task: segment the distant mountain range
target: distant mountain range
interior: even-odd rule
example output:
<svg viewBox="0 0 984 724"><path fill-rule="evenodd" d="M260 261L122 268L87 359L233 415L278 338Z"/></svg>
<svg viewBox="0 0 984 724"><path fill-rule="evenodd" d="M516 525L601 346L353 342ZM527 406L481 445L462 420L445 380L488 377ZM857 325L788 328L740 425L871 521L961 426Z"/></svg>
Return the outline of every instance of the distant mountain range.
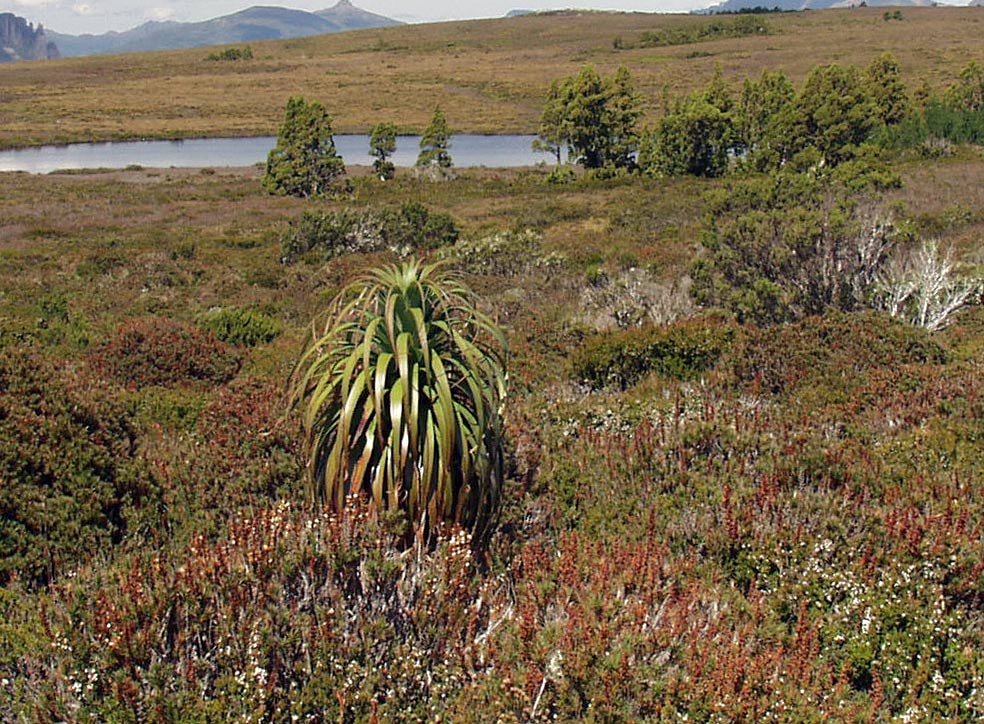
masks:
<svg viewBox="0 0 984 724"><path fill-rule="evenodd" d="M0 13L0 62L11 62L21 60L37 60L55 58L59 57L59 50L46 33L41 24L36 27L25 19L9 13Z"/></svg>
<svg viewBox="0 0 984 724"><path fill-rule="evenodd" d="M340 0L335 6L316 12L311 12L271 6L256 6L228 15L201 22L148 22L128 31L93 35L89 34L76 36L51 32L47 34L64 57L174 49L310 36L360 29L400 25L398 21L357 8L348 0Z"/></svg>
<svg viewBox="0 0 984 724"><path fill-rule="evenodd" d="M859 6L863 4L870 7L925 7L937 4L934 0L726 0L724 2L696 12L703 14L735 12L757 8L776 9L785 11L814 10L833 8L845 8Z"/></svg>

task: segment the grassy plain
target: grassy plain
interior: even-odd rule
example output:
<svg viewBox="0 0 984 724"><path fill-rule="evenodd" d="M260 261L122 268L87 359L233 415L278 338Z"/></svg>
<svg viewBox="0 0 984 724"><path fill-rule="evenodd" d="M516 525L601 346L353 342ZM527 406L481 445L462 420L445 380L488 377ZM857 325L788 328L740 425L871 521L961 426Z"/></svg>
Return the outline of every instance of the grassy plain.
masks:
<svg viewBox="0 0 984 724"><path fill-rule="evenodd" d="M798 83L814 65L831 62L865 65L885 50L896 54L905 79L914 88L924 79L933 88L949 83L970 60L984 61L980 44L982 15L979 8L905 8L902 20L885 21L883 9L867 8L759 16L772 32L764 37L725 38L683 45L644 48L637 44L644 32L704 26L721 19L696 16L575 12L371 30L302 39L256 43L252 61L214 62L203 49L85 58L0 66L0 146L106 139L262 135L275 134L288 96L301 95L324 102L335 118L337 132L363 132L379 121L396 121L404 132L422 130L437 104L444 105L453 128L466 133L534 132L548 84L591 62L608 73L624 62L647 98L650 121L660 113L664 88L674 93L702 86L718 66L733 86L766 70L782 69Z"/></svg>

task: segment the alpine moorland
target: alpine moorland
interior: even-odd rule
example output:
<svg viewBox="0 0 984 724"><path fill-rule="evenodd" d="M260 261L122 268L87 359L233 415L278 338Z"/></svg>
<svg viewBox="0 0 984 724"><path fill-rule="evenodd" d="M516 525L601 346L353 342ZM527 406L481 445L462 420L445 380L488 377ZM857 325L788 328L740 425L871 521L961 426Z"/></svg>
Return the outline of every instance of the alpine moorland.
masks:
<svg viewBox="0 0 984 724"><path fill-rule="evenodd" d="M380 30L253 45L252 58L213 49L25 63L0 68L0 132L6 144L146 136L279 133L266 167L96 170L0 176L0 720L14 722L978 722L984 714L984 253L984 76L975 9L862 9L707 18L577 13ZM539 132L542 144L570 146L578 163L507 169L455 168L453 130ZM342 169L328 129L373 132L379 167ZM393 123L425 134L420 168L385 167Z"/></svg>

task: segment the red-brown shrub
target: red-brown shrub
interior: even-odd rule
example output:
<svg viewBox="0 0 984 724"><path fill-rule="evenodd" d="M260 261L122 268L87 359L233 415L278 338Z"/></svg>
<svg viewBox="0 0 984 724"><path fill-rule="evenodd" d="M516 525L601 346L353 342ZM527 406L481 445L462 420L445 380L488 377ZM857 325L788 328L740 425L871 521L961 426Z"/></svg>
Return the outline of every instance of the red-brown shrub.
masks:
<svg viewBox="0 0 984 724"><path fill-rule="evenodd" d="M187 322L153 317L134 319L126 322L112 335L95 349L91 358L95 367L105 375L132 389L155 385L172 386L196 382L223 383L235 376L239 369L240 359L236 351L207 332Z"/></svg>

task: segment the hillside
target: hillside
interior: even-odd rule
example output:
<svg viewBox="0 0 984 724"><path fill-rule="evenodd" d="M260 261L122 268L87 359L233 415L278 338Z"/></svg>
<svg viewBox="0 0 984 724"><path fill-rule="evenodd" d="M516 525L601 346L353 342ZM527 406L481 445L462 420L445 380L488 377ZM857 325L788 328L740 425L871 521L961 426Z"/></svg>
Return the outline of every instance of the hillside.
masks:
<svg viewBox="0 0 984 724"><path fill-rule="evenodd" d="M23 60L40 60L56 58L60 55L59 50L55 44L46 34L44 29L40 24L36 27L25 19L9 13L0 13L0 63L5 63Z"/></svg>
<svg viewBox="0 0 984 724"><path fill-rule="evenodd" d="M712 14L719 13L731 13L756 8L764 7L786 11L817 10L835 8L852 8L861 4L861 0L770 0L764 3L760 0L727 0L699 12ZM865 7L929 7L935 4L933 0L865 0Z"/></svg>
<svg viewBox="0 0 984 724"><path fill-rule="evenodd" d="M705 82L719 65L733 87L767 69L783 69L795 81L802 80L813 65L832 61L864 65L884 50L897 56L904 76L938 86L951 80L971 59L981 60L977 8L911 8L901 21L885 22L882 9L871 8L766 15L769 32L761 37L727 37L680 45L647 48L639 42L644 34L669 29L684 30L721 22L718 17L574 12L500 19L384 28L308 38L252 43L254 60L231 63L209 62L200 48L147 54L66 59L40 66L6 66L0 69L0 86L9 99L0 112L0 146L68 141L144 137L188 137L274 134L288 97L299 94L321 100L331 110L337 131L362 132L381 120L396 119L404 130L422 130L437 103L447 107L450 124L459 131L491 133L536 131L545 92L553 79L569 75L587 62L608 73L624 62L629 67L639 89L651 98L659 98L665 87L673 91L692 89ZM660 104L647 107L648 121L655 119Z"/></svg>
<svg viewBox="0 0 984 724"><path fill-rule="evenodd" d="M55 33L50 33L65 57L112 53L128 53L187 48L275 39L285 39L340 32L351 30L399 25L397 21L359 9L346 0L340 0L337 5L314 13L274 6L255 6L236 13L197 23L165 22L149 22L129 31L77 36Z"/></svg>

